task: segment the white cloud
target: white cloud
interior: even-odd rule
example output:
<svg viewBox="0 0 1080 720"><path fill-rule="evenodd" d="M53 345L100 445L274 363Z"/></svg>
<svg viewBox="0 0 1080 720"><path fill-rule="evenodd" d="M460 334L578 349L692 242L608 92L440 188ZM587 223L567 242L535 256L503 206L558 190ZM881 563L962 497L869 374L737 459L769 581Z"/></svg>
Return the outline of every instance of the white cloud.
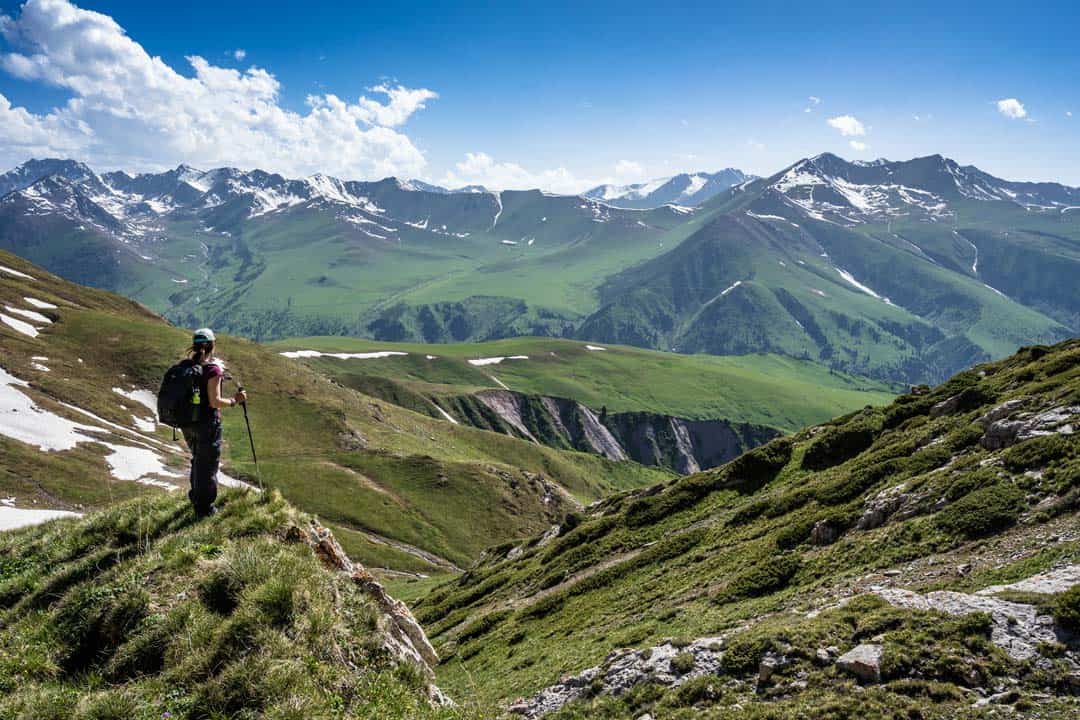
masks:
<svg viewBox="0 0 1080 720"><path fill-rule="evenodd" d="M278 79L266 70L253 66L244 71L214 66L200 56L187 57L194 76L183 76L161 58L151 55L109 16L76 7L66 0L28 0L15 18L0 15L0 34L12 51L0 56L0 68L18 78L64 89L73 96L66 103L40 114L15 106L0 94L0 162L10 165L34 155L52 154L74 157L104 168L153 169L184 162L206 166L234 164L300 175L322 170L348 178L375 178L390 175L421 175L427 161L408 136L395 129L437 95L430 90L380 85L370 91L387 97L385 103L362 96L353 103L331 94L310 96L305 113L287 109L280 104Z"/></svg>
<svg viewBox="0 0 1080 720"><path fill-rule="evenodd" d="M1066 117L1067 117L1071 118L1073 115L1072 111L1066 111L1065 113Z"/></svg>
<svg viewBox="0 0 1080 720"><path fill-rule="evenodd" d="M809 105L804 108L803 112L808 113L812 112L815 107L821 104L822 100L818 97L814 96L809 96L808 99Z"/></svg>
<svg viewBox="0 0 1080 720"><path fill-rule="evenodd" d="M534 173L514 162L498 162L485 152L469 152L464 160L455 164L454 170L448 171L439 183L445 186L452 187L474 184L479 184L491 189L532 189L537 188L560 193L576 193L602 183L575 178L566 168L561 167Z"/></svg>
<svg viewBox="0 0 1080 720"><path fill-rule="evenodd" d="M827 123L832 127L838 130L842 136L863 136L867 133L863 123L853 116L849 115L843 115L827 119Z"/></svg>
<svg viewBox="0 0 1080 720"><path fill-rule="evenodd" d="M238 48L238 49L234 50L233 54L234 58L238 61L242 61L246 59L247 54L246 50Z"/></svg>
<svg viewBox="0 0 1080 720"><path fill-rule="evenodd" d="M1022 119L1027 117L1027 111L1023 104L1018 100L1014 98L1008 98L996 101L996 105L999 113L1006 117L1013 119Z"/></svg>
<svg viewBox="0 0 1080 720"><path fill-rule="evenodd" d="M437 92L426 89L409 89L402 86L392 87L382 84L368 89L372 92L386 95L390 101L385 105L362 96L358 102L360 109L359 116L370 124L388 127L396 127L405 123L413 113L426 108L426 101L438 98Z"/></svg>
<svg viewBox="0 0 1080 720"><path fill-rule="evenodd" d="M625 184L642 181L646 178L646 172L643 166L637 162L626 160L620 160L615 166L614 172L616 183Z"/></svg>
<svg viewBox="0 0 1080 720"><path fill-rule="evenodd" d="M856 140L852 140L848 142L850 146L853 150L860 152L866 151L870 147L866 143Z"/></svg>
<svg viewBox="0 0 1080 720"><path fill-rule="evenodd" d="M468 185L480 185L493 190L511 190L538 189L561 194L576 194L597 186L607 184L629 184L649 179L647 171L639 162L621 159L614 167L612 172L600 177L578 177L564 167L536 171L532 171L515 162L501 162L484 152L468 152L462 161L455 164L453 169L435 181L441 185L452 188ZM695 156L688 156L684 159L691 159Z"/></svg>

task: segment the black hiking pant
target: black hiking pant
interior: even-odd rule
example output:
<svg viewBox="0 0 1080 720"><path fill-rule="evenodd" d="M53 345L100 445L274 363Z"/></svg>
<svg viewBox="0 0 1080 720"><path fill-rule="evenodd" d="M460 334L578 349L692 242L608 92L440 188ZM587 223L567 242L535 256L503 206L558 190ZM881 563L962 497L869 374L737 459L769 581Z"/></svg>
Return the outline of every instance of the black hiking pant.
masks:
<svg viewBox="0 0 1080 720"><path fill-rule="evenodd" d="M212 419L191 427L183 428L184 439L192 454L189 497L197 513L201 515L209 514L217 496L217 476L220 460L222 441L222 428L220 419Z"/></svg>

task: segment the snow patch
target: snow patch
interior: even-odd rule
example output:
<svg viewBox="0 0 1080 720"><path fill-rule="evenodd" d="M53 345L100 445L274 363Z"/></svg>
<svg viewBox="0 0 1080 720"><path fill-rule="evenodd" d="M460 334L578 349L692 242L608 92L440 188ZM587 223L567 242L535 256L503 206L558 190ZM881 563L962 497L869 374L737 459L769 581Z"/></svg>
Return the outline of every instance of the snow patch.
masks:
<svg viewBox="0 0 1080 720"><path fill-rule="evenodd" d="M329 357L342 360L351 359L378 359L396 356L407 356L409 353L396 351L381 351L362 353L328 353L312 350L300 350L296 351L289 351L278 353L281 355L292 359L303 358Z"/></svg>
<svg viewBox="0 0 1080 720"><path fill-rule="evenodd" d="M448 413L436 403L432 402L434 406L442 416L453 424L457 425L459 422Z"/></svg>
<svg viewBox="0 0 1080 720"><path fill-rule="evenodd" d="M34 307L41 309L58 309L57 305L38 299L31 297L23 297L24 301Z"/></svg>
<svg viewBox="0 0 1080 720"><path fill-rule="evenodd" d="M5 310L35 322L47 324L52 324L52 320L45 316L37 312L9 306L5 305Z"/></svg>
<svg viewBox="0 0 1080 720"><path fill-rule="evenodd" d="M26 279L33 280L36 279L27 274L9 267L0 264L0 272L6 273L15 277Z"/></svg>
<svg viewBox="0 0 1080 720"><path fill-rule="evenodd" d="M75 518L82 517L82 514L63 510L14 508L5 506L0 508L0 531L8 531L40 524L53 519L62 518Z"/></svg>
<svg viewBox="0 0 1080 720"><path fill-rule="evenodd" d="M32 338L37 337L39 333L37 329L28 323L0 312L0 321L7 325L16 331Z"/></svg>
<svg viewBox="0 0 1080 720"><path fill-rule="evenodd" d="M499 364L506 360L525 360L530 358L526 355L517 355L515 356L504 356L485 358L469 359L468 363L475 366L484 366L488 365Z"/></svg>
<svg viewBox="0 0 1080 720"><path fill-rule="evenodd" d="M139 403L150 410L154 417L156 417L157 407L156 395L152 391L143 389L127 390L115 387L111 390L117 394Z"/></svg>
<svg viewBox="0 0 1080 720"><path fill-rule="evenodd" d="M32 362L31 367L38 371L45 372L50 372L50 368L38 362Z"/></svg>
<svg viewBox="0 0 1080 720"><path fill-rule="evenodd" d="M598 346L590 345L585 345L586 349L590 351L606 351L607 349L608 348Z"/></svg>
<svg viewBox="0 0 1080 720"><path fill-rule="evenodd" d="M735 289L741 285L743 281L739 280L734 282L734 283L725 289L720 293L721 296L725 296Z"/></svg>

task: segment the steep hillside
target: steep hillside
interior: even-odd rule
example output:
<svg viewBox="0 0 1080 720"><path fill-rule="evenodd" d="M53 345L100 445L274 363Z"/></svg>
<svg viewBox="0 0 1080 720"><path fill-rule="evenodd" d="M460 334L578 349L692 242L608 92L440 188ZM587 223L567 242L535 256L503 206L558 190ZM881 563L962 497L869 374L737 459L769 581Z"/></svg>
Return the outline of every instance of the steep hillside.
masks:
<svg viewBox="0 0 1080 720"><path fill-rule="evenodd" d="M439 678L451 690L468 687L526 717L588 718L779 717L983 717L990 704L1040 710L1040 717L1075 717L1080 667L1078 608L1080 575L1080 446L1074 437L1080 418L1080 340L1030 348L1005 360L964 371L936 389L918 388L885 407L865 409L765 445L720 468L598 502L568 523L523 545L496 548L466 574L437 588L413 607L444 658Z"/></svg>
<svg viewBox="0 0 1080 720"><path fill-rule="evenodd" d="M223 338L220 349L235 382L251 390L250 416L260 460L261 482L280 491L303 510L320 514L352 555L369 566L430 573L468 565L486 546L544 529L578 507L618 489L640 486L669 476L628 462L612 462L597 456L559 450L417 414L334 383L301 364L243 339ZM181 355L190 333L171 326L132 301L68 283L12 255L0 252L0 459L0 517L43 509L82 512L126 497L186 486L186 451L154 422L149 403L165 369ZM225 472L250 483L257 481L241 414L225 413Z"/></svg>
<svg viewBox="0 0 1080 720"><path fill-rule="evenodd" d="M801 161L771 178L740 185L703 206L700 216L714 218L684 242L660 257L610 277L600 289L603 307L580 324L577 336L593 340L719 354L771 351L826 362L836 368L884 379L940 381L971 363L1007 354L1023 343L1056 341L1076 333L1078 299L1069 279L1080 270L1080 214L1074 212L1080 190L1049 184L1009 183L937 156L903 162L849 163L829 154Z"/></svg>
<svg viewBox="0 0 1080 720"><path fill-rule="evenodd" d="M475 711L446 705L446 697L431 684L434 653L408 611L391 599L363 568L352 568L328 533L316 521L290 508L277 493L231 492L222 499L221 512L212 519L196 521L181 498L161 495L118 505L80 521L63 521L0 536L0 718L103 720L160 720L164 718L446 718L479 717Z"/></svg>

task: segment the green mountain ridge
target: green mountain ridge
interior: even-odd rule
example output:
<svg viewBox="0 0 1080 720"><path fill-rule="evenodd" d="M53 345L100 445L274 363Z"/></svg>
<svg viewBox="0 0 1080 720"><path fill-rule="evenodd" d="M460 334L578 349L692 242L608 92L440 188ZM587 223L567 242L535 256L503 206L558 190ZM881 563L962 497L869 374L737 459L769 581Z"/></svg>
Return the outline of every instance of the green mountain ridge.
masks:
<svg viewBox="0 0 1080 720"><path fill-rule="evenodd" d="M936 155L903 162L850 163L829 154L800 161L772 177L739 183L693 208L624 209L593 199L527 191L446 193L390 179L372 183L347 182L319 175L297 181L261 171L179 169L155 175L97 174L71 161L36 161L0 177L0 245L76 280L124 292L185 325L210 324L258 339L324 334L361 336L390 341L467 342L534 334L714 354L774 352L826 362L837 368L890 381L936 382L975 362L1004 356L1026 343L1056 341L1076 333L1079 308L1070 280L1080 268L1078 241L1080 190L1051 183L1011 183Z"/></svg>

